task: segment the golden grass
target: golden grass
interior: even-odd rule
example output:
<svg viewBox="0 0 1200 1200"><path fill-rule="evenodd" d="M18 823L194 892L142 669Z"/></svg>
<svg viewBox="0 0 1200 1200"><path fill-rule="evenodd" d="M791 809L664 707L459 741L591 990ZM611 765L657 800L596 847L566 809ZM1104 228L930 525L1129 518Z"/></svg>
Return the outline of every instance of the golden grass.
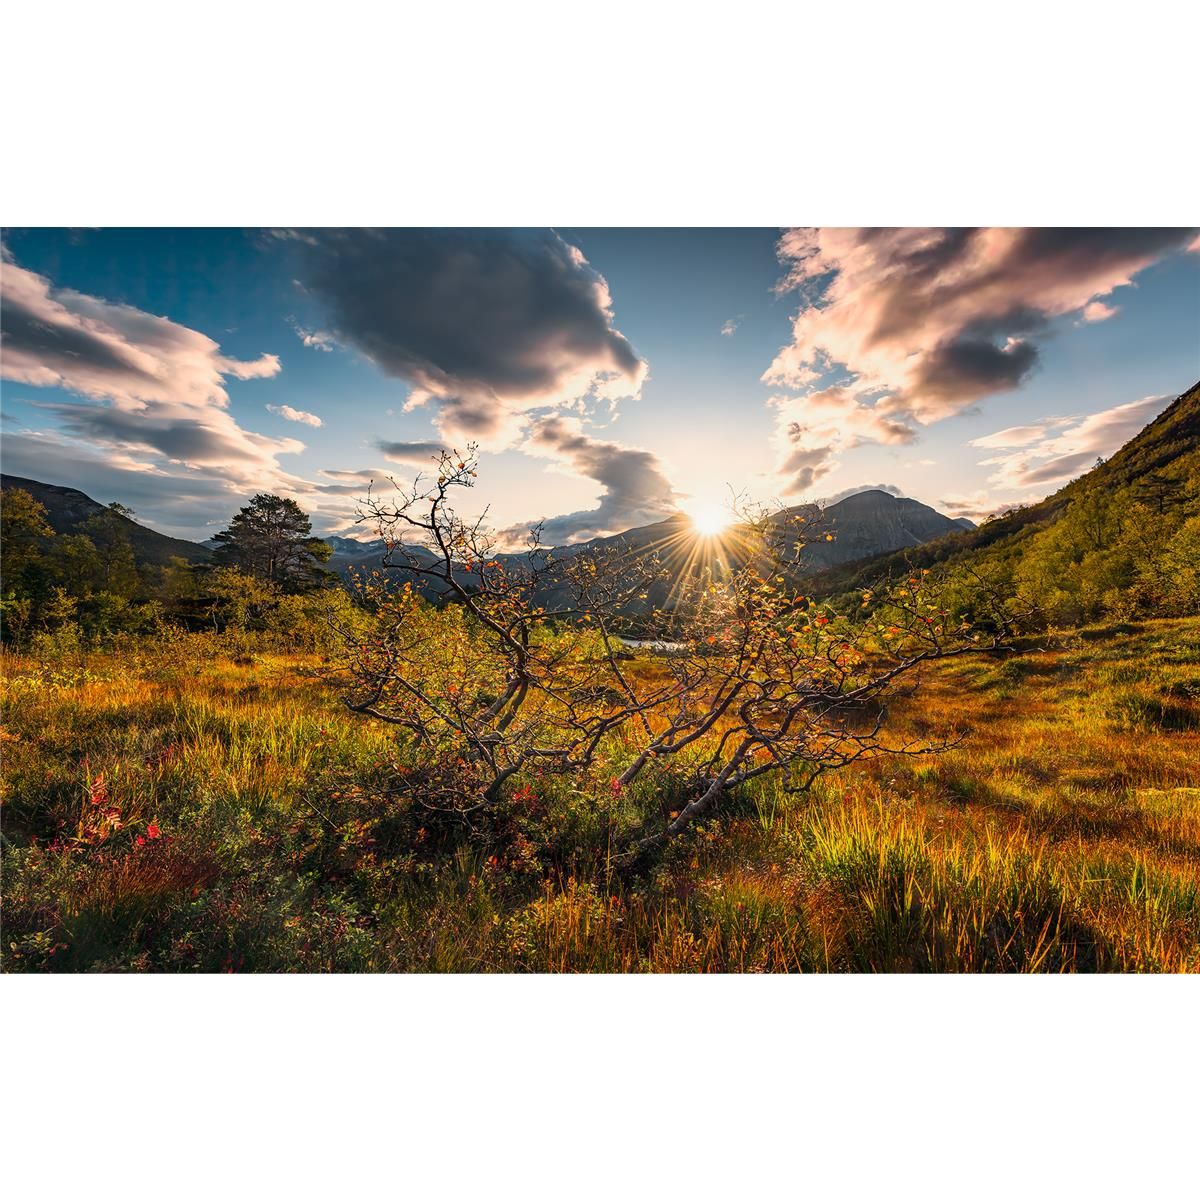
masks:
<svg viewBox="0 0 1200 1200"><path fill-rule="evenodd" d="M966 731L964 745L937 757L877 760L821 781L809 796L788 797L772 779L632 873L612 867L612 833L669 805L670 771L654 772L619 799L598 779L587 786L534 778L535 805L510 814L491 842L436 826L404 808L392 784L407 754L387 729L346 713L316 657L275 653L230 656L216 638L202 636L121 658L102 654L51 667L9 654L4 657L4 959L6 969L721 971L1198 971L1200 959L1200 618L1083 631L1003 659L937 664L890 715L897 732ZM152 824L164 835L138 845ZM626 751L611 746L607 771Z"/></svg>

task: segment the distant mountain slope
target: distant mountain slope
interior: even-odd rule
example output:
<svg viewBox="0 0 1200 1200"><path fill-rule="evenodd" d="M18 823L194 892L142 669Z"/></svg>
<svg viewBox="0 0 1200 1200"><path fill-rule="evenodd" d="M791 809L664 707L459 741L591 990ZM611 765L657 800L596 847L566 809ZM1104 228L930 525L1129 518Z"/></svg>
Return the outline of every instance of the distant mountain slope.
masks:
<svg viewBox="0 0 1200 1200"><path fill-rule="evenodd" d="M822 509L809 505L785 509L780 517L802 516L833 536L833 541L818 540L807 546L801 558L807 571L813 571L919 545L963 528L956 521L913 499L897 497L885 491L873 489L854 494Z"/></svg>
<svg viewBox="0 0 1200 1200"><path fill-rule="evenodd" d="M794 517L803 517L809 529L819 529L822 536L810 539L801 557L807 571L814 571L884 553L913 547L962 528L960 523L915 500L897 497L881 490L859 492L829 506L805 505L783 510L775 518L782 522ZM657 552L666 567L666 578L646 599L650 607L663 602L681 573L698 565L716 566L736 554L736 536L701 547L703 552L697 555L697 539L688 516L679 513L659 522L553 550L558 559L589 551L631 553ZM378 566L385 550L383 541L362 542L333 536L326 539L335 549L328 566L342 572ZM501 561L523 559L523 554L501 555ZM407 572L396 570L396 578L407 576Z"/></svg>
<svg viewBox="0 0 1200 1200"><path fill-rule="evenodd" d="M832 565L813 579L814 592L825 595L862 588L883 577L913 568L926 568L942 562L965 560L986 548L1004 546L1034 531L1054 524L1083 490L1095 486L1114 491L1126 487L1166 467L1200 448L1200 382L1179 396L1164 412L1109 458L1038 503L1016 509L968 531L952 533L911 548L840 566Z"/></svg>
<svg viewBox="0 0 1200 1200"><path fill-rule="evenodd" d="M78 490L11 475L0 476L0 489L18 488L26 491L47 509L47 520L58 535L80 532L80 526L90 518L106 511L106 507ZM206 561L212 556L208 549L195 543L167 536L122 516L120 522L126 530L136 561L140 564L166 565L173 556L192 562Z"/></svg>

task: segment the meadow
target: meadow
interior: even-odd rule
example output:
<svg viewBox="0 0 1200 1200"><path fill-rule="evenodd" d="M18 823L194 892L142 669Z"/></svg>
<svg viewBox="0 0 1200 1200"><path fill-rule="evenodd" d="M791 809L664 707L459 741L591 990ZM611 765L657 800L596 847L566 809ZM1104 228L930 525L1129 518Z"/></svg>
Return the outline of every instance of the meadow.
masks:
<svg viewBox="0 0 1200 1200"><path fill-rule="evenodd" d="M1014 653L928 663L916 694L892 702L891 726L921 738L949 725L966 737L945 753L909 758L880 757L822 777L807 794L787 794L770 774L651 853L631 860L619 850L647 816L672 807L684 762L658 763L626 790L612 786L609 767L585 777L524 774L481 828L422 809L404 781L419 764L402 734L346 710L334 663L264 634L167 632L115 640L106 650L3 651L3 962L5 971L858 971L1200 971L1200 617L1096 625L1022 640ZM630 670L654 672L654 655L644 651ZM605 758L615 769L625 750L618 740Z"/></svg>

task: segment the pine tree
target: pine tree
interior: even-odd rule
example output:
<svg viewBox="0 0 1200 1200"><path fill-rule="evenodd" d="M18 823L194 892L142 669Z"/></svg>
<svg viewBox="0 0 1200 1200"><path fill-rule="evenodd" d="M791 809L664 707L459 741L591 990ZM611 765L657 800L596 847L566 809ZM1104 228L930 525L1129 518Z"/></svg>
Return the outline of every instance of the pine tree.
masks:
<svg viewBox="0 0 1200 1200"><path fill-rule="evenodd" d="M1152 472L1141 479L1137 486L1137 496L1154 509L1160 516L1164 514L1167 508L1174 505L1184 499L1183 480L1171 477L1158 472Z"/></svg>
<svg viewBox="0 0 1200 1200"><path fill-rule="evenodd" d="M322 585L330 575L320 567L333 552L328 544L312 536L310 519L293 499L260 493L236 514L228 529L216 535L214 541L219 544L213 555L216 565L236 568L276 586L286 592L302 592Z"/></svg>

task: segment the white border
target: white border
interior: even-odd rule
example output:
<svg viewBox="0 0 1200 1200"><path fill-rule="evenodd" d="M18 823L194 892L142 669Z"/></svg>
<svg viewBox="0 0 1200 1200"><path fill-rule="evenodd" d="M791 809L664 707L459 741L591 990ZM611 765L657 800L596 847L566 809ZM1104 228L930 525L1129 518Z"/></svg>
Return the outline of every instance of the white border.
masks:
<svg viewBox="0 0 1200 1200"><path fill-rule="evenodd" d="M600 225L950 224L1192 224L1196 223L1195 10L1171 0L1079 5L1016 0L1001 6L925 3L671 5L615 0L601 7L532 3L382 6L365 0L283 6L217 0L201 5L59 3L11 6L5 17L3 223L9 225L517 224Z"/></svg>

